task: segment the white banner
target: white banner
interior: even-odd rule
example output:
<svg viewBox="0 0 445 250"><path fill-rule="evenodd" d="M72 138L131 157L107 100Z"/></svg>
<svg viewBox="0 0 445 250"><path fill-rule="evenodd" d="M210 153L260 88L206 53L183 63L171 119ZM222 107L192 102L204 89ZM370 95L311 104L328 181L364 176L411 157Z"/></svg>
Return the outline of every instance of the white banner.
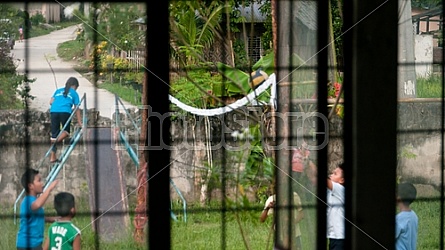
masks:
<svg viewBox="0 0 445 250"><path fill-rule="evenodd" d="M275 74L271 74L268 79L264 82L252 92L243 98L238 100L235 102L227 106L218 108L210 109L199 109L185 104L181 102L173 96L169 95L169 100L174 104L180 108L190 113L202 116L214 116L223 114L234 110L244 106L249 103L253 103L258 96L265 91L271 86L271 94L269 103L275 110L276 104L276 78Z"/></svg>

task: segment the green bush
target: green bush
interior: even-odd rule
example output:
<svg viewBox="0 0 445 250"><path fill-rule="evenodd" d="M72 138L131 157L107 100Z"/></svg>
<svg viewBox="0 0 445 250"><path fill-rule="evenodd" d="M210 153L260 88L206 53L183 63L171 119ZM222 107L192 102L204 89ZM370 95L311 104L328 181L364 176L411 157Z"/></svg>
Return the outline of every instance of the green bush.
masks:
<svg viewBox="0 0 445 250"><path fill-rule="evenodd" d="M25 78L25 76L17 74L16 67L13 62L13 58L8 54L8 49L2 46L0 49L0 105L1 109L12 109L23 108L22 100L25 100L25 98L34 98L29 95L29 89L26 85L22 85L22 83L27 82L32 82L35 80L29 80Z"/></svg>
<svg viewBox="0 0 445 250"><path fill-rule="evenodd" d="M432 76L417 79L417 97L420 98L441 98L442 94L442 80L441 76L435 75L430 75Z"/></svg>
<svg viewBox="0 0 445 250"><path fill-rule="evenodd" d="M42 23L46 23L46 20L44 16L40 13L36 14L30 17L30 21L32 25L33 26L37 26Z"/></svg>

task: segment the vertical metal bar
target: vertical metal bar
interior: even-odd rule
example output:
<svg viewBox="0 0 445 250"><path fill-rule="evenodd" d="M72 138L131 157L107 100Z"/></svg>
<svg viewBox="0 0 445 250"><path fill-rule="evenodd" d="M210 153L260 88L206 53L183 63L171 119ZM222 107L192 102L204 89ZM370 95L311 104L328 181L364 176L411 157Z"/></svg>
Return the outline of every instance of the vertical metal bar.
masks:
<svg viewBox="0 0 445 250"><path fill-rule="evenodd" d="M170 119L167 115L169 111L169 49L169 1L152 1L146 9L147 20L146 43L147 56L146 57L146 62L148 73L146 78L147 90L144 97L149 109L148 146L148 157L149 161L148 174L149 181L148 202L149 227L148 231L149 241L149 249L171 249L170 224L170 152L166 147L170 140Z"/></svg>
<svg viewBox="0 0 445 250"><path fill-rule="evenodd" d="M398 1L388 1L382 0L372 1L349 0L344 2L345 10L345 29L351 29L344 35L345 57L345 115L344 124L345 172L345 182L346 200L345 207L347 220L345 224L347 249L395 249L395 207L397 152L397 111L398 33ZM376 193L381 207L375 210Z"/></svg>
<svg viewBox="0 0 445 250"><path fill-rule="evenodd" d="M276 163L278 167L276 171L276 210L275 223L276 227L275 242L277 247L281 249L290 249L289 219L290 198L290 158L289 147L290 129L289 125L290 99L290 86L291 80L289 76L291 71L292 64L290 59L292 56L292 41L291 36L292 32L290 23L293 21L292 14L291 16L293 0L280 0L276 2L277 24L277 59L276 63L277 79L277 98L278 102L277 107L276 125L277 145Z"/></svg>
<svg viewBox="0 0 445 250"><path fill-rule="evenodd" d="M441 131L441 142L440 151L442 155L440 165L441 163L441 172L440 203L440 233L439 237L440 241L440 249L443 250L445 246L444 247L444 242L445 230L444 226L445 212L444 214L445 206L444 200L445 198L445 193L444 195L445 190L444 186L445 162L444 157L445 151L445 147L444 143L445 143L444 137L445 129L445 80L444 63L443 59L445 55L445 50L442 48L441 72ZM440 17L440 29L442 32L442 40L443 38L443 24L442 20L443 14ZM444 9L444 5L445 1L441 1L442 3L442 13ZM442 42L442 47L444 43Z"/></svg>
<svg viewBox="0 0 445 250"><path fill-rule="evenodd" d="M317 97L317 107L319 114L325 117L328 117L327 104L328 61L328 38L329 30L328 9L329 5L328 2L322 1L318 1L317 8L317 59ZM326 195L327 189L326 185L328 165L327 152L327 147L322 147L317 152L318 169L317 196L318 196L317 203L317 249L326 249L326 208ZM325 128L325 124L319 120L317 124L317 145L321 145L325 139L326 133Z"/></svg>
<svg viewBox="0 0 445 250"><path fill-rule="evenodd" d="M94 162L92 162L93 172L94 199L94 205L93 218L95 219L100 216L99 205L99 178L97 174L98 172L98 157L94 157ZM97 83L100 72L99 73L100 65L99 56L95 48L93 53L94 67L94 74L93 85L97 87ZM96 139L99 137L98 130L94 130L88 138L96 138L92 141L90 140L86 142L94 145L94 150L93 154L98 156L98 147L99 141ZM95 220L93 224L93 229L97 234L94 234L95 244L95 249L100 249L99 223ZM97 46L99 38L98 32L93 32L93 46ZM98 28L97 15L93 15L93 30L97 31ZM97 107L98 105L98 94L95 89L93 99L94 105L92 106ZM97 13L96 11L100 10L100 3L93 3L92 7L95 13Z"/></svg>
<svg viewBox="0 0 445 250"><path fill-rule="evenodd" d="M429 33L430 19L430 17L427 17L426 20L426 29L427 35Z"/></svg>

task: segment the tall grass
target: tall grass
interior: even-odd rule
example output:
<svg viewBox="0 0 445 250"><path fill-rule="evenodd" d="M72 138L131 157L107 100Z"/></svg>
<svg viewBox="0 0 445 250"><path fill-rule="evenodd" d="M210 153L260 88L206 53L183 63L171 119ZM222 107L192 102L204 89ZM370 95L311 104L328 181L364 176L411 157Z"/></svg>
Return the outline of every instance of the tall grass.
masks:
<svg viewBox="0 0 445 250"><path fill-rule="evenodd" d="M417 250L423 250L440 249L440 237L445 237L444 235L440 236L440 202L438 198L432 199L433 198L428 199L427 198L423 199L419 199L411 205L412 210L415 211L419 219L418 237Z"/></svg>
<svg viewBox="0 0 445 250"><path fill-rule="evenodd" d="M416 84L417 92L417 97L420 98L441 98L442 92L442 80L441 76L437 75L431 75L431 76L420 78L417 79L417 86Z"/></svg>
<svg viewBox="0 0 445 250"><path fill-rule="evenodd" d="M99 88L108 90L110 92L114 94L117 94L121 99L130 103L137 106L142 104L141 93L139 90L134 89L131 85L127 85L119 83L111 83L108 81L98 85Z"/></svg>

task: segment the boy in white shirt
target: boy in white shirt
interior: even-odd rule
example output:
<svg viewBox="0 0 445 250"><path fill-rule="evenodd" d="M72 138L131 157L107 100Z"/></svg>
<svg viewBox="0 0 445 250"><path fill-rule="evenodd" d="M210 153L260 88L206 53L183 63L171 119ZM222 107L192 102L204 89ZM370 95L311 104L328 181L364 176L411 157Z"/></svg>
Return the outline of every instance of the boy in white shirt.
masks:
<svg viewBox="0 0 445 250"><path fill-rule="evenodd" d="M344 206L345 194L344 184L343 165L339 164L334 170L327 180L327 202L328 206L327 211L327 237L329 241L329 250L344 250L345 226L345 222L344 218L345 214Z"/></svg>

